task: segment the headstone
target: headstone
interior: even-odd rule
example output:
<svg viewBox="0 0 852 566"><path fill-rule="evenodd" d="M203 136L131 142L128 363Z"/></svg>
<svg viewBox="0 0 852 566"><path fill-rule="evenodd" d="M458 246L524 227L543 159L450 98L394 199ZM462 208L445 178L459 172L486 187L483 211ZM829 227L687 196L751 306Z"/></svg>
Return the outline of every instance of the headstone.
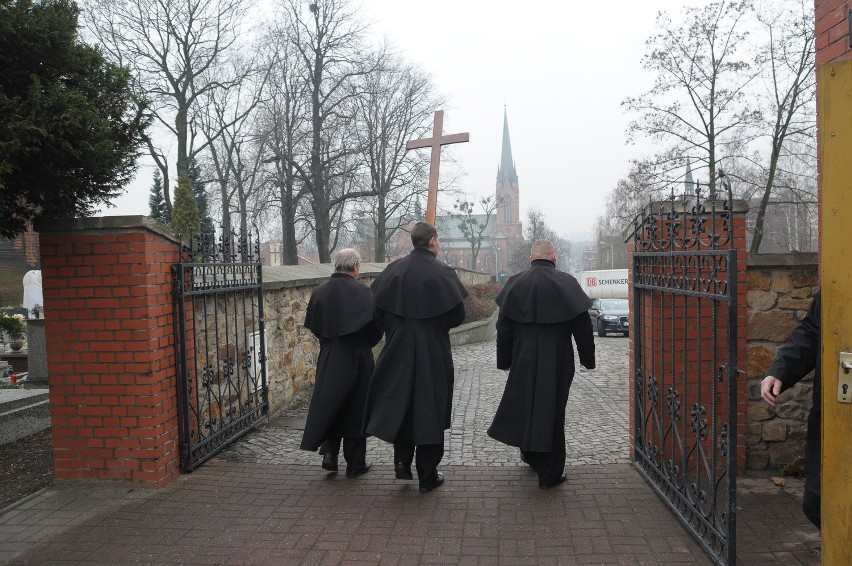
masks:
<svg viewBox="0 0 852 566"><path fill-rule="evenodd" d="M28 318L41 318L43 307L42 278L40 270L31 270L26 273L23 278L23 285L24 289L23 300L23 305L27 310L29 314Z"/></svg>
<svg viewBox="0 0 852 566"><path fill-rule="evenodd" d="M31 383L48 383L48 373L44 318L39 319L29 319L27 322L28 372L27 381Z"/></svg>

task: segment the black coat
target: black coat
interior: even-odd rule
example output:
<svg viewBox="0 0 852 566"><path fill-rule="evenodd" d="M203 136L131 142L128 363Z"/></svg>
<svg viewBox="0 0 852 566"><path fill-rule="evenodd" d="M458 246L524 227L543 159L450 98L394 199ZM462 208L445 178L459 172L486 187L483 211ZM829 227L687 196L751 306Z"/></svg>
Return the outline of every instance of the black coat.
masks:
<svg viewBox="0 0 852 566"><path fill-rule="evenodd" d="M821 323L821 292L817 292L806 315L798 324L787 341L779 350L776 358L766 373L777 378L782 382L782 391L788 389L814 370L812 407L809 413L805 457L806 489L817 494L821 494L821 363L820 359L821 343L820 331Z"/></svg>
<svg viewBox="0 0 852 566"><path fill-rule="evenodd" d="M301 445L302 449L315 451L327 437L363 438L363 413L369 380L374 364L371 348L380 340L382 334L373 320L373 303L370 289L347 274L334 272L330 280L320 285L312 294L306 313L305 326L320 340L320 352L317 364L316 380Z"/></svg>
<svg viewBox="0 0 852 566"><path fill-rule="evenodd" d="M449 331L464 320L463 301L467 293L453 269L440 262L426 249L415 249L406 257L391 263L372 285L376 321L385 333L386 342L380 354L370 383L364 420L366 433L391 443L397 442L415 445L443 443L443 431L450 427L454 376Z"/></svg>
<svg viewBox="0 0 852 566"><path fill-rule="evenodd" d="M575 369L572 335L576 343L581 363L590 369L595 367L593 330L588 312L591 302L573 276L558 271L548 260L536 260L528 271L512 277L496 299L501 311L498 318L497 365L501 370L511 368L503 395L487 435L501 442L533 452L551 452L554 427L564 426L565 409Z"/></svg>

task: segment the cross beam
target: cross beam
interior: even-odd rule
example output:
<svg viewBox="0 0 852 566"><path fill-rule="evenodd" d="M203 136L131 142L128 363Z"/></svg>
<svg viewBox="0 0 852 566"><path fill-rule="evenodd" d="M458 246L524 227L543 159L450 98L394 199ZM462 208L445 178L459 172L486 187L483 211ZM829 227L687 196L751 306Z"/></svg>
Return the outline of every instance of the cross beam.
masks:
<svg viewBox="0 0 852 566"><path fill-rule="evenodd" d="M437 197L440 161L441 146L469 141L469 133L443 135L443 110L437 110L434 114L432 137L418 140L411 140L406 143L406 150L431 147L431 156L426 214L425 221L434 225L436 217Z"/></svg>

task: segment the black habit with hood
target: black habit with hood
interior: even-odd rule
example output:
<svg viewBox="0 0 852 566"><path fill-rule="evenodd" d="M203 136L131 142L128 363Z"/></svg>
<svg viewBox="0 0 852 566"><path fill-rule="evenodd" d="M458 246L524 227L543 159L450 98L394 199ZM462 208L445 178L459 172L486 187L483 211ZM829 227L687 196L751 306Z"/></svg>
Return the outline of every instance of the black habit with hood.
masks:
<svg viewBox="0 0 852 566"><path fill-rule="evenodd" d="M554 429L561 426L564 430L565 409L575 369L572 335L576 343L581 363L590 369L595 367L593 330L588 312L592 302L583 291L574 277L557 270L552 262L542 259L533 261L529 270L510 278L496 299L500 309L497 325L497 368L510 370L504 392L488 434L496 440L529 452L553 452L558 450L553 445Z"/></svg>
<svg viewBox="0 0 852 566"><path fill-rule="evenodd" d="M390 443L403 443L411 445L443 444L444 432L450 426L454 372L448 331L463 322L466 291L452 268L438 261L432 252L424 248L415 248L404 258L392 262L372 284L376 321L385 333L386 343L378 358L369 387L365 416L365 432Z"/></svg>
<svg viewBox="0 0 852 566"><path fill-rule="evenodd" d="M336 272L313 292L308 305L304 324L320 341L320 353L318 358L315 386L300 448L315 452L328 437L356 438L363 437L363 414L367 389L374 364L371 348L381 339L381 332L373 320L373 299L369 288L346 273Z"/></svg>

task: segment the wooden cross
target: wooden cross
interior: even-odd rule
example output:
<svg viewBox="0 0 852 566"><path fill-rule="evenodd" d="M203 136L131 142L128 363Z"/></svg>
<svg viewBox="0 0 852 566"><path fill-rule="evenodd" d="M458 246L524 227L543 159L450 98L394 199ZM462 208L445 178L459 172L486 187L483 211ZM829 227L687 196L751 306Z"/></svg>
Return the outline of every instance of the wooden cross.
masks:
<svg viewBox="0 0 852 566"><path fill-rule="evenodd" d="M443 110L436 110L434 116L432 137L418 140L411 140L406 143L406 150L431 147L431 156L426 215L425 220L435 226L441 146L469 141L469 133L463 133L447 135L442 135L443 125Z"/></svg>

